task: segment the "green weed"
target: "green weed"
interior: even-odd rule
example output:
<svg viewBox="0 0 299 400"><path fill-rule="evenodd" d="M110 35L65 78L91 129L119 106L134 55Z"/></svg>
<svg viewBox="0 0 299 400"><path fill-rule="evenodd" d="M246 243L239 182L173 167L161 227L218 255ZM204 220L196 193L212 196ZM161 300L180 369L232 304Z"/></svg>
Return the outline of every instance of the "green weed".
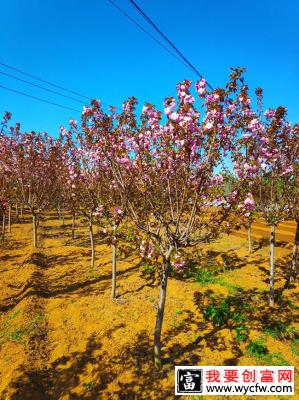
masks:
<svg viewBox="0 0 299 400"><path fill-rule="evenodd" d="M270 336L276 339L278 339L282 338L287 329L284 323L280 321L274 321L267 325L264 330L265 334Z"/></svg>
<svg viewBox="0 0 299 400"><path fill-rule="evenodd" d="M294 355L299 356L299 340L298 338L294 338L296 339L293 339L291 345L291 349Z"/></svg>
<svg viewBox="0 0 299 400"><path fill-rule="evenodd" d="M89 382L86 382L82 385L88 390L92 390L95 385L95 381L87 381Z"/></svg>
<svg viewBox="0 0 299 400"><path fill-rule="evenodd" d="M251 342L246 348L248 355L253 356L251 357L256 357L260 358L266 356L264 355L268 354L268 350L266 345L263 339L258 339L256 340Z"/></svg>

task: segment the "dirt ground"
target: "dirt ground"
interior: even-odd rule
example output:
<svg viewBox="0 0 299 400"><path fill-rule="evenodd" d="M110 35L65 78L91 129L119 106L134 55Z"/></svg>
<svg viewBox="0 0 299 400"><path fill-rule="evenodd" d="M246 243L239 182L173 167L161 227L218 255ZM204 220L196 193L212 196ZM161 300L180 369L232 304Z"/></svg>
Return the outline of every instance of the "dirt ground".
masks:
<svg viewBox="0 0 299 400"><path fill-rule="evenodd" d="M80 225L75 241L71 240L71 221L67 218L62 228L55 214L50 214L41 221L39 230L40 246L37 252L31 246L31 222L29 217L22 223L12 225L12 232L0 246L0 400L57 400L96 399L131 400L161 400L174 399L174 365L295 365L297 379L299 364L298 331L299 287L284 288L296 225L290 221L280 225L278 231L276 285L279 301L274 310L268 309L268 227L262 223L253 225L254 252L247 255L246 231L240 231L192 252L208 272L211 268L217 275L204 275L196 281L193 276L183 280L181 275L170 277L163 330L163 371L154 371L152 360L153 332L158 294L158 283L147 277L139 258L133 255L126 258L118 257L117 296L115 300L110 299L111 274L111 249L96 234L96 266L90 270L90 256L87 226ZM242 315L249 334L247 341L237 340L235 325L231 322L219 325L204 317L203 310L212 304L219 305L228 298ZM251 342L261 342L266 349L265 354L257 354L248 347ZM230 396L236 400L244 397ZM285 396L271 398L295 398Z"/></svg>

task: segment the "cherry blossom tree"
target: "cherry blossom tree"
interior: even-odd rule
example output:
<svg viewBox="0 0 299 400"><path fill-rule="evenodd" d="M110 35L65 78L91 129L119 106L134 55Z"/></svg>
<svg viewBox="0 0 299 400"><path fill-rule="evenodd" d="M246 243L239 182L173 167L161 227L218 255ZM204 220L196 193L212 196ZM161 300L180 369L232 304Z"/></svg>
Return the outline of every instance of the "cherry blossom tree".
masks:
<svg viewBox="0 0 299 400"><path fill-rule="evenodd" d="M191 81L185 81L177 86L178 102L173 97L165 99L164 110L166 120L163 124L162 113L149 103L143 107L139 125L134 114L135 98L127 101L127 122L114 130L120 136L126 138L122 141L126 146L126 153L122 155L121 161L111 153L109 160L119 190L128 195L126 211L136 226L155 242L163 261L160 273L160 292L154 338L154 360L157 367L161 367L161 333L165 306L167 285L171 264L178 268L183 267L184 263L180 249L213 240L223 232L234 228L229 226L229 217L232 212L240 212L236 206L240 200L237 188L225 194L223 175L218 171L223 155L227 157L234 147L235 129L230 123L230 115L234 109L234 92L238 90L239 72L235 76L233 88L218 89L211 93L207 92L205 80L196 83L196 89L203 102L206 113L200 122L200 114L194 107L195 100L191 93Z"/></svg>
<svg viewBox="0 0 299 400"><path fill-rule="evenodd" d="M21 125L18 124L10 129L10 136L6 141L6 149L5 158L1 157L3 163L4 162L6 171L10 178L16 193L21 203L27 205L32 215L33 227L33 246L37 248L37 218L47 205L51 203L52 195L56 189L57 176L59 175L59 166L57 163L57 150L55 141L46 133L38 133L32 132L23 133L19 130Z"/></svg>
<svg viewBox="0 0 299 400"><path fill-rule="evenodd" d="M270 227L270 232L269 289L269 302L270 306L274 306L275 298L274 280L275 272L275 238L276 228L279 222L290 216L290 208L288 200L288 192L295 183L294 168L294 164L298 154L294 146L294 130L290 124L286 119L286 109L280 106L276 109L266 110L263 118L255 113L248 104L247 108L242 114L243 121L247 128L243 128L243 134L239 142L240 145L238 154L236 158L236 170L239 178L251 186L260 188L253 198L251 193L250 195L252 206L256 206L257 211L261 213ZM257 94L261 96L260 90Z"/></svg>

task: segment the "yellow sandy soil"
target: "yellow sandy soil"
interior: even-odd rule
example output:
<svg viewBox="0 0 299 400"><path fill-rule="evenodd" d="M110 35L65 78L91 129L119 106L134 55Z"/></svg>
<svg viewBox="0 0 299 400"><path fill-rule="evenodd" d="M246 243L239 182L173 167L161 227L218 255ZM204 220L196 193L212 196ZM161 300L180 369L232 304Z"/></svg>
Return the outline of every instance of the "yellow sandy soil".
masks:
<svg viewBox="0 0 299 400"><path fill-rule="evenodd" d="M31 246L31 224L29 218L23 223L13 225L12 232L0 247L0 398L4 400L39 400L112 399L117 400L174 399L174 365L262 365L263 361L248 354L246 347L249 343L238 342L232 325L217 327L203 317L203 310L211 301L222 302L228 295L251 307L246 316L250 329L250 340L264 339L270 354L274 354L299 370L299 350L294 339L298 330L299 291L297 286L283 290L281 300L274 310L269 310L267 303L268 287L267 241L268 229L264 223L255 224L252 231L255 242L253 255L247 255L246 232L242 231L227 236L199 251L201 265L220 271L217 282L203 284L179 277L170 277L163 330L163 352L164 366L161 372L154 371L152 360L152 343L158 293L158 283L146 278L137 255L118 260L117 299L110 299L110 248L96 234L96 247L97 257L95 270L90 270L90 257L87 227L81 225L73 242L70 237L70 220L66 219L66 227L62 227L53 213L42 220L39 230L40 248L34 252ZM293 222L285 222L279 227L278 234L276 288L282 290L287 270L295 226ZM276 339L264 332L265 325L275 321L281 321L287 328L280 339ZM231 396L235 400L243 397Z"/></svg>

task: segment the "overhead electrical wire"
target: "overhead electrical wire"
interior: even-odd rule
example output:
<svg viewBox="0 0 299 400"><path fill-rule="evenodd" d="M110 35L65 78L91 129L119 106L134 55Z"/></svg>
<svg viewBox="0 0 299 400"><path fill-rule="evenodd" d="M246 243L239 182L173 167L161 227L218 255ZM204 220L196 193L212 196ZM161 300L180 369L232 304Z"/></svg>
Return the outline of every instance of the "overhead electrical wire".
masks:
<svg viewBox="0 0 299 400"><path fill-rule="evenodd" d="M57 84L41 78L34 75L26 72L20 69L10 65L0 62L0 65L18 72L22 74L47 84L65 91L75 95L89 100L90 102L93 98L79 93L69 89L63 86L57 85ZM108 104L101 101L101 105L102 104L106 106L108 107L112 106Z"/></svg>
<svg viewBox="0 0 299 400"><path fill-rule="evenodd" d="M203 76L197 69L184 55L174 44L159 28L152 20L152 19L148 17L138 4L133 0L129 0L129 1L138 12L140 14L141 14L144 19L157 31L159 35L163 37L167 42L176 52L193 71L203 80ZM206 81L207 86L213 91L213 87L207 82Z"/></svg>
<svg viewBox="0 0 299 400"><path fill-rule="evenodd" d="M120 7L112 0L108 0L108 2L114 6L117 9L124 15L134 24L148 36L153 40L166 51L180 62L186 66L188 66L182 60L182 59L177 56L173 53L161 42L153 35L144 28L133 18L125 11Z"/></svg>
<svg viewBox="0 0 299 400"><path fill-rule="evenodd" d="M128 18L136 25L145 33L149 36L155 41L169 53L186 66L192 69L199 78L203 79L203 76L197 69L184 55L174 44L158 27L145 13L134 0L128 0L132 5L142 16L158 33L175 51L179 57L178 57L173 53L152 35L147 31L138 23L127 13L123 10L112 0L108 0L111 4L121 12ZM207 86L212 90L214 90L212 86L206 81Z"/></svg>
<svg viewBox="0 0 299 400"><path fill-rule="evenodd" d="M0 88L25 96L33 99L38 100L42 102L57 106L58 107L81 113L81 111L73 108L71 107L66 106L50 101L44 99L36 96L31 95L27 93L12 89L0 84Z"/></svg>
<svg viewBox="0 0 299 400"><path fill-rule="evenodd" d="M80 100L75 98L58 92L44 87L26 80L22 79L10 74L8 74L2 71L0 71L0 74L10 77L17 80L33 86L41 89L48 92L53 93L57 95L61 96L65 98L70 99L79 103L84 104L85 104L83 100Z"/></svg>

